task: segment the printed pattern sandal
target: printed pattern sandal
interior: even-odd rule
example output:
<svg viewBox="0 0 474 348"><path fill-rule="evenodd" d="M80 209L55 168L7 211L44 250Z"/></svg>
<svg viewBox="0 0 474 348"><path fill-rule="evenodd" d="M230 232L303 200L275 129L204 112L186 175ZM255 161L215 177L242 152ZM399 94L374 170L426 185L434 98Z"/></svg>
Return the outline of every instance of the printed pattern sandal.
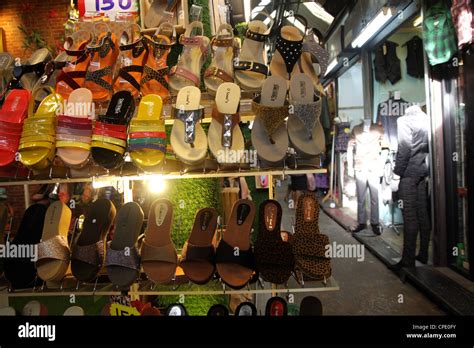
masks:
<svg viewBox="0 0 474 348"><path fill-rule="evenodd" d="M138 167L144 170L149 170L156 169L159 164L163 162L166 152L166 138L165 123L161 116L163 103L161 98L157 95L147 95L141 99L136 117L132 119L130 124L128 146L132 160Z"/></svg>
<svg viewBox="0 0 474 348"><path fill-rule="evenodd" d="M215 249L212 243L217 226L218 212L213 208L206 208L200 210L196 215L191 233L183 248L180 265L188 279L194 283L202 285L208 283L212 278L215 272Z"/></svg>
<svg viewBox="0 0 474 348"><path fill-rule="evenodd" d="M233 33L233 28L228 24L222 24L219 28L216 35L211 42L211 46L213 57L210 67L205 71L204 78L205 84L208 90L212 93L216 93L219 87L223 83L230 83L234 82L233 73L233 63L235 48L235 39Z"/></svg>
<svg viewBox="0 0 474 348"><path fill-rule="evenodd" d="M273 200L267 200L260 205L259 220L260 222L258 235L255 244L255 255L256 265L260 275L264 280L276 284L282 284L288 281L294 269L295 262L291 244L287 242L283 241L280 230L282 215L282 209L279 203Z"/></svg>
<svg viewBox="0 0 474 348"><path fill-rule="evenodd" d="M172 68L169 75L170 77L170 86L173 91L176 92L187 86L191 86L200 87L201 81L200 77L202 67L207 58L209 51L209 39L204 34L203 24L201 22L195 21L188 26L184 35L181 35L179 41L182 46L183 44L183 50L179 58L177 65ZM199 32L199 35L193 35L194 31Z"/></svg>
<svg viewBox="0 0 474 348"><path fill-rule="evenodd" d="M326 251L325 247L330 244L329 238L325 235L319 233L319 212L320 206L313 194L307 193L300 197L297 204L296 216L295 233L291 242L296 263L296 269L308 276L316 280L328 279L331 275L331 266L330 259L325 256Z"/></svg>
<svg viewBox="0 0 474 348"><path fill-rule="evenodd" d="M304 74L309 75L315 86L320 86L320 79L325 76L329 63L329 54L321 45L323 35L313 28L310 32L306 34L304 39L302 53L301 65L301 69ZM319 65L318 71L315 70L314 65L315 64ZM317 37L318 41L315 41Z"/></svg>
<svg viewBox="0 0 474 348"><path fill-rule="evenodd" d="M120 209L117 214L116 223L113 240L107 244L105 264L107 268L107 273L110 281L120 289L126 289L136 281L140 274L140 258L137 246L138 237L141 232L144 219L144 214L140 206L134 202L129 202Z"/></svg>
<svg viewBox="0 0 474 348"><path fill-rule="evenodd" d="M23 123L27 115L30 92L26 90L15 89L8 93L2 108L0 110L0 167L9 165L15 161L16 153L18 149L22 132Z"/></svg>

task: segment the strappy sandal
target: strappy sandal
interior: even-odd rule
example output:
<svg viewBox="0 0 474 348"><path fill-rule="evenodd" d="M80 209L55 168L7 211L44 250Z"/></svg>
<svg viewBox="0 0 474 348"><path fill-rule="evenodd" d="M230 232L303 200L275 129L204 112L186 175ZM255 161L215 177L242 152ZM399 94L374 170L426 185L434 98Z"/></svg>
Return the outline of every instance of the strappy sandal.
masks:
<svg viewBox="0 0 474 348"><path fill-rule="evenodd" d="M46 214L41 241L38 246L38 257L36 263L37 272L39 277L45 281L50 288L52 282L58 282L62 280L68 270L70 259L70 250L68 240L68 232L72 217L72 213L68 206L60 201L56 201L49 206Z"/></svg>
<svg viewBox="0 0 474 348"><path fill-rule="evenodd" d="M176 93L185 87L190 86L200 87L201 81L201 70L203 65L207 58L209 51L209 39L204 34L203 24L201 22L195 21L187 27L185 34L181 35L179 41L182 46L183 44L183 50L179 58L177 65L172 68L169 75L170 77L169 84L173 92ZM194 34L195 31L201 34Z"/></svg>
<svg viewBox="0 0 474 348"><path fill-rule="evenodd" d="M282 210L281 206L277 201L271 200L267 200L260 205L259 220L259 230L255 245L255 255L256 265L260 275L264 280L275 284L282 284L288 281L294 269L295 262L291 244L287 242L283 241L280 230L282 215Z"/></svg>
<svg viewBox="0 0 474 348"><path fill-rule="evenodd" d="M320 122L320 118L322 107L321 98L316 96L312 80L307 74L295 74L292 78L290 84L290 100L293 107L293 112L289 115L288 132L291 143L294 148L303 155L316 156L326 151L326 144L324 130Z"/></svg>
<svg viewBox="0 0 474 348"><path fill-rule="evenodd" d="M89 89L93 94L94 101L107 101L111 96L113 92L113 79L112 81L114 67L118 54L118 45L116 37L111 31L107 24L102 22L95 24L94 31L99 30L100 25L104 26L103 31L98 34L95 32L96 36L91 43L87 45L87 50L90 55L90 63L87 70L84 87Z"/></svg>
<svg viewBox="0 0 474 348"><path fill-rule="evenodd" d="M268 41L271 30L273 20L268 14L262 13L271 20L269 27L263 22L258 20L251 21L248 25L248 28L246 32L239 58L234 66L235 75L235 79L244 90L257 91L261 88L265 80L269 73L267 62L266 42Z"/></svg>
<svg viewBox="0 0 474 348"><path fill-rule="evenodd" d="M68 57L68 61L62 69L62 71L56 79L56 89L59 94L63 96L63 98L67 99L73 90L83 87L90 61L90 56L86 48L90 43L92 39L92 36L90 32L84 30L80 30L65 39L64 46L65 51Z"/></svg>
<svg viewBox="0 0 474 348"><path fill-rule="evenodd" d="M123 32L120 40L120 44L119 48L120 52L118 60L119 71L114 83L114 90L117 91L125 90L131 92L134 98L138 98L140 93L140 83L143 71L143 66L147 58L148 53L141 32L141 28L136 24L132 24L128 29Z"/></svg>
<svg viewBox="0 0 474 348"><path fill-rule="evenodd" d="M242 289L250 280L255 268L255 262L253 253L250 242L250 235L255 214L255 207L253 202L249 200L238 200L234 205L232 211L226 230L216 250L216 266L218 274L224 283L235 289Z"/></svg>
<svg viewBox="0 0 474 348"><path fill-rule="evenodd" d="M325 256L326 250L326 245L330 244L329 238L325 235L319 232L319 211L320 207L318 202L315 198L313 194L308 193L301 196L297 203L295 233L291 242L296 263L296 269L306 275L316 280L328 279L331 275L331 260Z"/></svg>
<svg viewBox="0 0 474 348"><path fill-rule="evenodd" d="M277 76L271 76L265 82L263 86L261 95L254 99L252 105L256 116L251 134L252 144L258 155L259 159L269 166L281 165L286 156L288 150L289 142L286 126L286 119L289 114L289 107L286 100L287 88L287 81L281 77Z"/></svg>
<svg viewBox="0 0 474 348"><path fill-rule="evenodd" d="M175 276L178 260L177 253L171 238L171 234L173 221L173 205L169 200L163 199L158 199L151 204L150 210L148 216L148 222L140 252L143 269L149 279L158 284L168 284Z"/></svg>
<svg viewBox="0 0 474 348"><path fill-rule="evenodd" d="M187 278L194 283L202 285L208 283L214 275L215 271L215 249L212 243L217 226L218 212L213 208L206 208L200 210L196 215L191 233L183 248L180 266L183 270Z"/></svg>
<svg viewBox="0 0 474 348"><path fill-rule="evenodd" d="M116 209L110 200L104 199L99 199L92 203L85 215L82 231L73 243L71 257L71 269L75 278L83 282L92 282L98 275L104 263L105 257L105 246L107 235L113 223L116 213Z"/></svg>
<svg viewBox="0 0 474 348"><path fill-rule="evenodd" d="M329 63L329 54L321 45L323 35L314 28L305 35L302 52L301 63L301 71L310 77L316 87L321 91L322 87L320 83L321 78L325 76ZM320 66L316 71L314 67L315 63Z"/></svg>
<svg viewBox="0 0 474 348"><path fill-rule="evenodd" d="M238 112L240 105L241 90L239 86L233 83L224 83L219 86L216 96L212 114L212 120L208 132L208 138L209 148L219 164L225 167L238 166L242 162L242 158L245 148L245 141L239 125L240 121L240 116Z"/></svg>
<svg viewBox="0 0 474 348"><path fill-rule="evenodd" d="M35 85L39 78L43 75L45 67L47 62L49 62L52 58L51 54L47 48L42 48L35 51L26 62L25 64L20 65L13 67L13 75L17 81L20 81L21 87L30 91L33 91Z"/></svg>
<svg viewBox="0 0 474 348"><path fill-rule="evenodd" d="M2 108L0 110L0 167L9 165L15 161L15 155L18 149L22 131L23 123L27 115L30 92L26 90L14 89L8 93Z"/></svg>
<svg viewBox="0 0 474 348"><path fill-rule="evenodd" d="M228 24L221 24L217 32L217 34L211 41L211 47L213 58L209 68L208 68L204 74L204 78L205 84L209 92L216 93L219 87L223 83L230 83L234 82L234 76L233 67L235 47L235 39L233 33L233 28Z"/></svg>
<svg viewBox="0 0 474 348"><path fill-rule="evenodd" d="M101 166L110 170L119 167L123 162L123 158L127 145L127 139L128 125L133 114L134 108L134 100L130 91L121 91L114 94L111 100L105 116L99 116L99 119L95 123L93 131L91 147L92 156L95 162Z"/></svg>
<svg viewBox="0 0 474 348"><path fill-rule="evenodd" d="M134 202L128 202L118 212L116 219L114 235L113 240L107 244L105 264L107 269L107 273L110 280L114 285L121 289L127 289L136 281L140 273L140 258L137 246L138 237L141 232L144 219L144 214L140 206Z"/></svg>
<svg viewBox="0 0 474 348"><path fill-rule="evenodd" d="M40 104L35 112L33 112L35 97L39 90L35 90L30 98L28 113L28 118L25 120L18 150L20 154L20 161L26 167L33 170L41 170L47 168L53 161L55 154L56 112L61 107L63 98L50 87L44 87L50 94Z"/></svg>
<svg viewBox="0 0 474 348"><path fill-rule="evenodd" d="M161 25L153 36L154 37L144 36L144 41L149 49L148 57L143 69L143 74L140 83L142 95L157 94L166 102L170 96L169 87L169 80L168 76L169 70L167 62L167 59L172 47L175 43L175 33L174 28L170 23L166 22Z"/></svg>
<svg viewBox="0 0 474 348"><path fill-rule="evenodd" d="M87 164L90 157L92 137L92 121L89 117L89 113L92 109L92 93L83 87L72 92L69 97L66 108L67 114L59 116L56 131L56 141L57 155L63 162L67 166L75 168L80 168ZM70 115L68 111L72 111Z"/></svg>
<svg viewBox="0 0 474 348"><path fill-rule="evenodd" d="M128 148L132 160L141 170L150 171L154 169L158 169L158 165L162 163L165 157L166 151L166 138L165 123L161 116L163 103L161 98L157 95L147 95L141 99L137 114L130 123L129 133Z"/></svg>
<svg viewBox="0 0 474 348"><path fill-rule="evenodd" d="M204 108L200 105L201 97L201 91L196 87L185 87L179 91L177 98L176 103L172 108L172 113L175 120L172 130L170 138L171 145L175 154L178 159L187 164L193 165L202 163L205 159L207 155L208 149L207 137L199 121L204 117Z"/></svg>

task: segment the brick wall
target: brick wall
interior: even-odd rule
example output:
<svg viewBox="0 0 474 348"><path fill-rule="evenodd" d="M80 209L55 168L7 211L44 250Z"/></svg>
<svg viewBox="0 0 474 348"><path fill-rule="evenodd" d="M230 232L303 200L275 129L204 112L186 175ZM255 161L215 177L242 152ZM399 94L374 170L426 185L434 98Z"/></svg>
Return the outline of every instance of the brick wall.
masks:
<svg viewBox="0 0 474 348"><path fill-rule="evenodd" d="M5 50L15 57L27 58L31 52L25 50L22 46L24 37L22 33L18 28L23 23L30 31L34 29L39 31L43 39L47 41L48 45L56 51L56 46L61 45L61 39L64 35L64 23L67 21L68 15L67 11L70 0L0 0L0 25L5 31Z"/></svg>

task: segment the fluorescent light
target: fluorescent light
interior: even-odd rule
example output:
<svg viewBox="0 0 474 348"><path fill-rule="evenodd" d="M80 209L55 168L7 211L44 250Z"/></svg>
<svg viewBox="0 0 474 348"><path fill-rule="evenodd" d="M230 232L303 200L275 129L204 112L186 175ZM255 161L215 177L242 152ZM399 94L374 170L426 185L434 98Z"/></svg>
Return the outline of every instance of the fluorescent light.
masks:
<svg viewBox="0 0 474 348"><path fill-rule="evenodd" d="M360 48L376 34L393 16L393 12L392 8L384 7L377 15L362 31L352 43L352 48Z"/></svg>
<svg viewBox="0 0 474 348"><path fill-rule="evenodd" d="M328 24L330 24L334 21L334 17L325 10L319 3L311 2L304 2L303 4L309 11L312 14L318 18L322 20Z"/></svg>
<svg viewBox="0 0 474 348"><path fill-rule="evenodd" d="M413 24L414 27L418 27L421 26L421 25L423 21L423 15L418 16L414 21Z"/></svg>
<svg viewBox="0 0 474 348"><path fill-rule="evenodd" d="M271 3L271 0L262 0L251 12L251 19L255 18L258 14L264 10L267 5ZM246 11L247 5L250 11L251 0L243 0L244 4L244 11Z"/></svg>
<svg viewBox="0 0 474 348"><path fill-rule="evenodd" d="M338 58L334 58L330 63L325 74L326 77L336 66L337 66L339 62L338 63Z"/></svg>
<svg viewBox="0 0 474 348"><path fill-rule="evenodd" d="M267 18L262 22L266 25L270 25L268 24L272 21L271 20L275 18L276 14L276 10L274 10L270 15L271 18Z"/></svg>
<svg viewBox="0 0 474 348"><path fill-rule="evenodd" d="M251 10L250 5L250 0L245 0L243 1L244 9L245 21L248 23L250 20Z"/></svg>
<svg viewBox="0 0 474 348"><path fill-rule="evenodd" d="M151 175L147 181L148 190L152 193L160 193L164 191L166 187L166 182L163 177L162 175L153 175L152 177Z"/></svg>
<svg viewBox="0 0 474 348"><path fill-rule="evenodd" d="M290 17L289 16L288 21L291 23L302 32L304 33L306 32L306 28L299 20L294 17ZM289 19L290 18L292 18L292 20Z"/></svg>

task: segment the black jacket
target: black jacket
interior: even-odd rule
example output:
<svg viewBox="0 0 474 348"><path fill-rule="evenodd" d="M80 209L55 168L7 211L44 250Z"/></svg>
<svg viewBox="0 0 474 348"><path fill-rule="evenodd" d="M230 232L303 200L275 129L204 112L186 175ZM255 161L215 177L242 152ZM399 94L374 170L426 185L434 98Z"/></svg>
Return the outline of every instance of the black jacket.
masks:
<svg viewBox="0 0 474 348"><path fill-rule="evenodd" d="M422 39L416 36L407 42L406 42L404 46L407 46L407 50L408 52L406 60L407 66L407 73L411 76L417 78L424 78L424 58L423 43Z"/></svg>
<svg viewBox="0 0 474 348"><path fill-rule="evenodd" d="M428 166L428 162L429 146L428 142L429 120L428 116L421 110L419 106L412 106L406 110L405 116L398 118L398 149L395 166L394 173L402 177L425 177L429 175Z"/></svg>
<svg viewBox="0 0 474 348"><path fill-rule="evenodd" d="M385 43L379 46L376 50L374 62L374 67L375 79L379 82L384 83L388 80L393 84L395 84L402 79L401 68L401 63L397 55L396 50L399 45L393 42L387 41ZM384 48L386 48L386 52L384 52Z"/></svg>

